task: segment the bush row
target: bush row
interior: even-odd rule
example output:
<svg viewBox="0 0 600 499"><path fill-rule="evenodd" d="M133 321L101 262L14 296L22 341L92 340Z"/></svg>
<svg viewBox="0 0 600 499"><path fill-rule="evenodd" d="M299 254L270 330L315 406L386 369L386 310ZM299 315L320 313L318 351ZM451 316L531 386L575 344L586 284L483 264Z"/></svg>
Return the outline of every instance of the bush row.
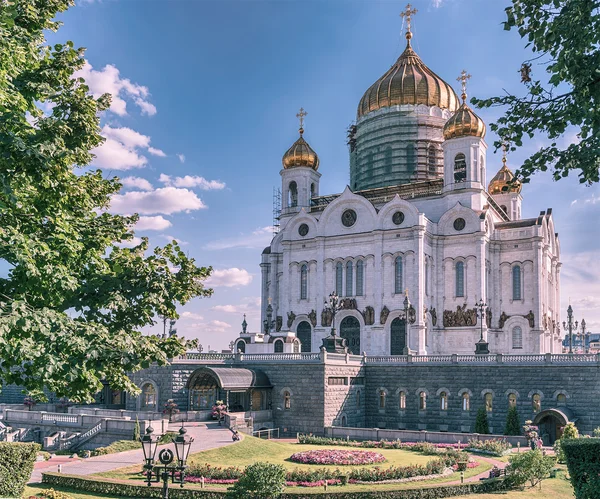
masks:
<svg viewBox="0 0 600 499"><path fill-rule="evenodd" d="M18 443L0 442L0 497L21 497L23 493L25 485L31 476L40 446L36 444L28 443Z"/></svg>
<svg viewBox="0 0 600 499"><path fill-rule="evenodd" d="M470 439L465 450L472 451L482 452L490 455L501 456L512 448L512 445L504 440L497 439L491 440L482 440Z"/></svg>
<svg viewBox="0 0 600 499"><path fill-rule="evenodd" d="M323 493L297 494L285 493L280 496L281 499L313 499L319 497L324 497L338 499L359 499L367 497L371 499L438 499L478 493L488 493L506 490L506 486L503 480L490 480L483 482L478 482L459 485L409 489L362 492L344 492L331 489ZM116 497L124 496L146 498L161 498L161 489L157 487L150 487L119 482L100 481L85 477L53 473L43 473L43 483L90 492L109 494ZM169 496L175 499L223 499L227 493L219 491L213 491L173 487L169 491Z"/></svg>
<svg viewBox="0 0 600 499"><path fill-rule="evenodd" d="M576 438L563 440L561 445L565 456L569 473L571 477L571 482L575 490L575 495L577 499L594 499L600 497L600 438Z"/></svg>

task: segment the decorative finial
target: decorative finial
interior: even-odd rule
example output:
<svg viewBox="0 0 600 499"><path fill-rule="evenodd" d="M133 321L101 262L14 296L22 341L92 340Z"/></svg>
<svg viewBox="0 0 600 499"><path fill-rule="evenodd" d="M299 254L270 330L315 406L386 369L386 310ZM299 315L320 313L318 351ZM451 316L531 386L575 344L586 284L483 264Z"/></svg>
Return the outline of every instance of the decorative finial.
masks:
<svg viewBox="0 0 600 499"><path fill-rule="evenodd" d="M504 140L502 144L503 158L502 156L503 167L506 167L507 157L507 144Z"/></svg>
<svg viewBox="0 0 600 499"><path fill-rule="evenodd" d="M400 13L400 17L406 18L406 34L405 36L407 40L407 47L410 47L410 41L412 37L411 26L411 19L412 15L414 15L419 11L416 9L412 9L412 4L408 3L404 11Z"/></svg>
<svg viewBox="0 0 600 499"><path fill-rule="evenodd" d="M296 117L299 119L300 123L299 131L300 135L302 135L304 130L303 125L304 121L304 117L307 116L308 113L301 107L299 111L300 112L296 114Z"/></svg>
<svg viewBox="0 0 600 499"><path fill-rule="evenodd" d="M242 330L244 334L246 333L247 329L246 314L244 314L243 317L244 318L242 324Z"/></svg>
<svg viewBox="0 0 600 499"><path fill-rule="evenodd" d="M461 96L464 104L465 102L467 97L466 90L467 82L471 77L471 75L467 73L467 71L463 69L460 75L456 80L461 82L462 95Z"/></svg>

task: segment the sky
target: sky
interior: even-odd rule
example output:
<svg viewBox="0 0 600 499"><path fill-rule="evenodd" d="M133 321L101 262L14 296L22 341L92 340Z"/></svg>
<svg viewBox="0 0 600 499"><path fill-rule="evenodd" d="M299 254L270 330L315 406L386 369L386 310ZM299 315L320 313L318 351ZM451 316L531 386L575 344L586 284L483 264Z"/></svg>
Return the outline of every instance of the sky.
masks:
<svg viewBox="0 0 600 499"><path fill-rule="evenodd" d="M152 245L161 245L175 238L199 265L214 267L213 275L206 284L215 289L212 298L196 299L181 308L176 330L188 338L198 338L205 351L225 349L240 331L244 312L251 332L260 330L260 254L272 237L273 187L280 187L281 156L297 138L297 111L302 106L307 112L305 137L320 156L321 194L341 193L349 180L349 159L345 132L356 116L356 109L363 92L397 60L405 45L400 12L406 7L404 1L352 0L83 0L59 17L65 26L47 38L53 43L68 40L86 48L86 65L80 72L94 94L112 93L112 106L101 118L105 142L96 152L95 166L123 179L124 189L113 199L111 209L117 213L140 213L136 236L148 236ZM529 55L517 33L504 31L501 23L509 0L413 0L419 12L413 19L413 47L426 64L459 91L458 76L463 68L472 75L468 89L469 96L490 97L505 91L523 94L518 68ZM600 186L581 186L575 175L555 183L548 174L538 174L523 189L523 218L534 217L551 206L562 250L562 319L570 299L576 319L585 318L590 330L600 333ZM512 169L547 141L539 135L508 156ZM494 135L488 128L488 179L501 167L500 153L493 154ZM488 124L501 115L501 109L477 111ZM561 139L565 145L577 138L574 130Z"/></svg>

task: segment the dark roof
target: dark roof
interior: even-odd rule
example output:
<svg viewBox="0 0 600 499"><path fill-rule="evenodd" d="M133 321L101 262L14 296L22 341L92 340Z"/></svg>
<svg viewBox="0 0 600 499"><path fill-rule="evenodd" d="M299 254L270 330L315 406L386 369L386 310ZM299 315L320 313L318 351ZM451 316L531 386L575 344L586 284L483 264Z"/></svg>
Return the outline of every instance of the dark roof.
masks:
<svg viewBox="0 0 600 499"><path fill-rule="evenodd" d="M526 219L510 221L498 223L495 225L495 229L507 229L524 227L528 227L538 225L538 218L529 218L531 219Z"/></svg>
<svg viewBox="0 0 600 499"><path fill-rule="evenodd" d="M194 380L199 377L208 375L214 378L221 389L226 390L257 388L264 388L272 386L266 374L261 371L242 368L212 367L202 367L193 373L188 383L189 385L193 385Z"/></svg>
<svg viewBox="0 0 600 499"><path fill-rule="evenodd" d="M263 250L262 254L270 254L271 252L271 248L272 247L268 246Z"/></svg>

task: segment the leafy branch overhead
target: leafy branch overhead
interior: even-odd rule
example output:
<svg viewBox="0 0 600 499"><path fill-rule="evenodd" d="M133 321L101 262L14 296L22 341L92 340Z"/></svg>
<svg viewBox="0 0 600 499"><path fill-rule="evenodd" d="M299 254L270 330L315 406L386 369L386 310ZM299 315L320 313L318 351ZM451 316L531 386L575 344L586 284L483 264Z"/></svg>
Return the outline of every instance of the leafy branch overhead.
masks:
<svg viewBox="0 0 600 499"><path fill-rule="evenodd" d="M15 382L36 397L46 389L75 401L91 401L106 380L114 389L138 391L126 374L155 363L163 364L186 349L186 342L176 337L164 339L140 334L140 329L154 323L156 317L178 318L176 307L196 297L209 296L213 292L202 284L213 269L198 266L174 242L149 254L147 238L134 248L118 247L118 243L132 240L137 215L125 217L107 213L111 198L121 187L118 178L104 178L101 172L85 168L94 159L90 151L102 143L98 114L110 106L110 95L94 99L82 78L74 79L73 74L84 65L84 49L75 49L72 42L52 47L46 46L43 31L59 29L53 17L72 5L72 0L8 0L0 10L0 258L8 267L8 274L0 279L0 386Z"/></svg>
<svg viewBox="0 0 600 499"><path fill-rule="evenodd" d="M490 126L502 139L494 143L497 148L501 147L504 140L513 150L523 145L523 140L541 134L551 141L526 159L515 174L526 183L535 172L551 169L555 180L568 176L571 170L578 174L580 182L589 184L600 181L600 0L512 0L512 5L506 9L507 20L503 23L506 30L516 29L536 56L523 62L519 70L526 94L520 96L511 94L487 99L472 99L472 103L482 108L501 106L506 108L505 114ZM571 131L576 133L576 140L566 140Z"/></svg>

